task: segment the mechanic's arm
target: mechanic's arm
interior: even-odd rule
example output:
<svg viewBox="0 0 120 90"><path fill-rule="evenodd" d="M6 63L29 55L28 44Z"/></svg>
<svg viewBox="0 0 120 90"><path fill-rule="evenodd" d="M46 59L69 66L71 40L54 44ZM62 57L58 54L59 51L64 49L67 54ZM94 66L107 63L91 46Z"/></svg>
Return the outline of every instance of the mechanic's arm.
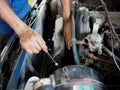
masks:
<svg viewBox="0 0 120 90"><path fill-rule="evenodd" d="M70 0L61 0L62 6L63 22L63 33L68 50L69 49L70 49L72 41L71 36L71 22L70 13L71 15L70 11L71 5L70 4Z"/></svg>
<svg viewBox="0 0 120 90"><path fill-rule="evenodd" d="M34 53L39 53L40 50L44 50L43 51L47 52L47 47L45 42L40 34L33 30L24 23L23 21L19 19L9 6L7 2L7 0L0 0L0 18L1 18L11 26L12 28L20 38L20 43L22 48L26 50L27 52L31 54Z"/></svg>

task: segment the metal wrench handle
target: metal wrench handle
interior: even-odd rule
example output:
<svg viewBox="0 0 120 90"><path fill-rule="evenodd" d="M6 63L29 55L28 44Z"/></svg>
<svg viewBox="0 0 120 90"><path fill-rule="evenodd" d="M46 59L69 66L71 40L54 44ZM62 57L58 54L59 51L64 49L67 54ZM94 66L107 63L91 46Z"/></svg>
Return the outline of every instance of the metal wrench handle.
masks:
<svg viewBox="0 0 120 90"><path fill-rule="evenodd" d="M47 54L55 65L56 66L58 66L58 64L48 52Z"/></svg>

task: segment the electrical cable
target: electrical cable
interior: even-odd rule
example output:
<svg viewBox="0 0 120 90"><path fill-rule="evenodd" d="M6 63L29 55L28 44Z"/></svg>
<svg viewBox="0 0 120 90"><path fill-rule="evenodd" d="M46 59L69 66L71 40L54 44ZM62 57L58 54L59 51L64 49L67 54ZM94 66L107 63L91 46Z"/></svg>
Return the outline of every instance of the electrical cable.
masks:
<svg viewBox="0 0 120 90"><path fill-rule="evenodd" d="M109 16L107 7L104 1L102 0L101 1L101 3L105 11L106 17L108 21L109 26L110 24L110 28L111 32L110 30L111 34L113 32L114 35L111 36L112 46L112 51L113 55L112 56L114 61L116 65L120 72L120 67L117 62L115 57L114 50L114 44L113 46L114 42L114 39L113 41L114 36L115 34L115 36L119 42L120 44L120 40L116 32L115 31L115 30L110 19L110 16Z"/></svg>
<svg viewBox="0 0 120 90"><path fill-rule="evenodd" d="M119 71L120 71L120 67L117 62L114 55L113 56L112 56L115 63ZM112 53L114 54L114 44L113 46L114 42L113 37L111 36L112 48Z"/></svg>
<svg viewBox="0 0 120 90"><path fill-rule="evenodd" d="M101 3L105 11L106 17L106 18L108 21L108 23L110 27L110 29L113 33L119 42L120 44L120 40L116 32L115 33L114 25L113 27L112 23L110 19L110 16L109 16L107 7L104 1L102 0L101 1Z"/></svg>

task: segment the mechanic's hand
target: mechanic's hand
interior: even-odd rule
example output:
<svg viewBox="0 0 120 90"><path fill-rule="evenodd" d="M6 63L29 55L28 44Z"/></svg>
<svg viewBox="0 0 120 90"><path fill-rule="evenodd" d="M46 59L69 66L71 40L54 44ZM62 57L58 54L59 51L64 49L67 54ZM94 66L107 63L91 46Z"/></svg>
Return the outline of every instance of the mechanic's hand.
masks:
<svg viewBox="0 0 120 90"><path fill-rule="evenodd" d="M69 50L72 45L72 41L71 30L71 22L69 21L64 21L63 24L63 33L66 45Z"/></svg>
<svg viewBox="0 0 120 90"><path fill-rule="evenodd" d="M26 50L29 54L38 53L42 50L46 52L48 52L46 44L42 37L38 32L31 29L29 30L25 31L27 32L21 33L21 35L19 35L20 39L20 43L22 48Z"/></svg>

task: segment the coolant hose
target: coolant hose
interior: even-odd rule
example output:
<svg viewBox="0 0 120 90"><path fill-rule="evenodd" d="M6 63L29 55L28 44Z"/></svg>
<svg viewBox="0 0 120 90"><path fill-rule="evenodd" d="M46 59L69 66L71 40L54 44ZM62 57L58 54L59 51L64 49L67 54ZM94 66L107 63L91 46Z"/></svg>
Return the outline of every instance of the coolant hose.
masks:
<svg viewBox="0 0 120 90"><path fill-rule="evenodd" d="M72 42L72 47L74 60L76 65L80 65L80 62L77 50L76 43L74 42ZM71 19L72 25L72 39L75 39L75 18L74 20L75 12L74 8L75 9L73 6L72 11Z"/></svg>

